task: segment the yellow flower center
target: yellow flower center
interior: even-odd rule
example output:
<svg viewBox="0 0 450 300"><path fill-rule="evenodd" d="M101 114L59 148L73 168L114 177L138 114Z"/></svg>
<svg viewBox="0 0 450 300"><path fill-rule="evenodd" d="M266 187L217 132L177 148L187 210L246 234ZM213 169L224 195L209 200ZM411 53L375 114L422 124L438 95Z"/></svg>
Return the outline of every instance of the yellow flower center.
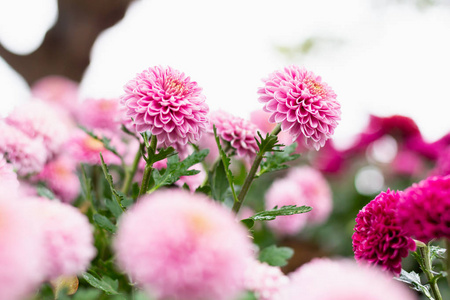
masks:
<svg viewBox="0 0 450 300"><path fill-rule="evenodd" d="M89 148L91 150L96 151L100 151L104 150L104 148L103 143L95 139L90 136L89 136L85 138L84 142L85 146Z"/></svg>
<svg viewBox="0 0 450 300"><path fill-rule="evenodd" d="M318 82L312 79L306 79L305 82L309 90L313 95L325 97L326 95L326 91L322 85Z"/></svg>

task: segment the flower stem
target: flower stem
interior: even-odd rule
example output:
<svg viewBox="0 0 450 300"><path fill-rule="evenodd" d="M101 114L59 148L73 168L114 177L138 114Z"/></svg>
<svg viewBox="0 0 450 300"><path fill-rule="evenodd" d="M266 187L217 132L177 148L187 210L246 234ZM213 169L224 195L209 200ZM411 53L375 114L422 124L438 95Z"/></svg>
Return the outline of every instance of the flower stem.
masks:
<svg viewBox="0 0 450 300"><path fill-rule="evenodd" d="M432 266L429 246L425 245L424 247L418 247L418 251L421 256L423 260L423 264L420 264L422 269L426 276L431 288L431 290L436 300L442 300L442 297L439 290L437 283L437 279L433 274L432 270Z"/></svg>
<svg viewBox="0 0 450 300"><path fill-rule="evenodd" d="M449 288L450 286L450 239L446 238L448 239L445 239L446 252L447 254L446 260L447 276L447 281Z"/></svg>
<svg viewBox="0 0 450 300"><path fill-rule="evenodd" d="M253 181L256 173L263 158L265 153L259 151L245 180L241 190L238 196L237 201L234 202L232 210L236 215L239 211L244 200ZM277 125L272 131L269 135L278 135L278 134L281 130L281 124L277 124Z"/></svg>
<svg viewBox="0 0 450 300"><path fill-rule="evenodd" d="M153 168L153 164L151 161L156 151L157 143L157 139L155 135L152 135L149 147L147 147L147 156L150 163L147 161L144 172L142 182L139 193L139 197L146 193L149 187L149 185Z"/></svg>
<svg viewBox="0 0 450 300"><path fill-rule="evenodd" d="M141 144L136 154L132 165L131 168L128 168L124 171L126 171L125 178L123 185L121 189L122 193L126 195L128 192L131 186L132 181L137 170L138 166L141 156L141 148L143 145Z"/></svg>

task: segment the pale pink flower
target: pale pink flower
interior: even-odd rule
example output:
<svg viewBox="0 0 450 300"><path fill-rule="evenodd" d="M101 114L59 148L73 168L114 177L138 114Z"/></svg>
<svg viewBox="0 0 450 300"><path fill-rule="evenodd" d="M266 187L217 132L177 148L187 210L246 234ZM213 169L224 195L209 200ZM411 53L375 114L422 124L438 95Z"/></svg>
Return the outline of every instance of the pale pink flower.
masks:
<svg viewBox="0 0 450 300"><path fill-rule="evenodd" d="M38 172L42 169L47 158L47 151L45 148L42 138L38 138L32 139L24 133L16 128L7 124L0 120L0 154L4 154L4 158L12 164L17 171L19 175L25 176L26 175Z"/></svg>
<svg viewBox="0 0 450 300"><path fill-rule="evenodd" d="M45 182L47 186L55 195L60 200L67 203L72 203L80 193L81 188L79 179L76 173L76 161L65 155L62 155L51 161L46 164L41 172L37 175L35 179Z"/></svg>
<svg viewBox="0 0 450 300"><path fill-rule="evenodd" d="M199 140L208 123L207 114L209 109L205 102L205 96L201 93L202 89L198 85L183 73L170 67L165 67L157 66L145 70L127 83L124 88L125 94L121 96L121 103L127 107L127 116L133 118L135 124L138 132L150 131L164 147L168 147L177 142L184 145L189 142L194 143Z"/></svg>
<svg viewBox="0 0 450 300"><path fill-rule="evenodd" d="M20 106L16 107L10 115L6 118L6 122L20 130L31 138L42 138L50 156L58 153L62 145L67 141L70 131L70 123L64 118L63 118L58 110L49 104L41 101L32 101Z"/></svg>
<svg viewBox="0 0 450 300"><path fill-rule="evenodd" d="M119 99L105 99L88 99L82 102L78 107L76 114L76 118L79 124L91 130L95 129L99 129L108 130L113 132L117 132L120 128L120 117L122 113L119 106Z"/></svg>
<svg viewBox="0 0 450 300"><path fill-rule="evenodd" d="M77 105L78 99L78 84L70 79L60 76L47 76L35 82L31 88L31 92L34 97L53 104L59 105L71 111Z"/></svg>
<svg viewBox="0 0 450 300"><path fill-rule="evenodd" d="M45 199L30 199L29 203L32 207L40 223L40 227L44 237L42 246L45 252L45 264L44 269L46 274L46 278L51 280L64 275L77 275L87 270L91 261L96 256L96 249L93 244L93 230L86 216L81 213L78 209L70 205Z"/></svg>
<svg viewBox="0 0 450 300"><path fill-rule="evenodd" d="M30 296L44 278L42 266L43 262L42 236L35 216L30 210L26 203L6 194L2 193L0 197L0 299L11 300L24 299L26 296Z"/></svg>
<svg viewBox="0 0 450 300"><path fill-rule="evenodd" d="M213 164L218 158L219 156L219 152L214 135L210 133L207 133L202 135L201 139L199 140L198 145L200 149L209 149L209 152L205 159L205 162L209 164Z"/></svg>
<svg viewBox="0 0 450 300"><path fill-rule="evenodd" d="M120 267L128 273L132 279L144 286L155 299L203 300L210 299L224 300L231 299L244 289L243 283L244 275L242 268L252 257L252 245L247 236L246 230L236 221L229 211L204 196L197 194L191 194L182 190L165 190L156 192L139 200L137 204L125 213L120 221L118 230L114 245Z"/></svg>
<svg viewBox="0 0 450 300"><path fill-rule="evenodd" d="M255 293L256 298L259 300L276 300L280 299L280 292L289 282L289 278L285 275L283 273L279 267L271 266L265 263L262 263L256 260L252 260L248 265L244 275L246 275L245 282L246 289L251 291Z"/></svg>
<svg viewBox="0 0 450 300"><path fill-rule="evenodd" d="M310 262L302 266L294 272L290 274L290 283L284 291L283 289L281 299L286 300L298 299L307 300L398 300L412 300L417 298L411 290L405 285L393 279L387 274L376 268L370 268L366 266L360 266L353 261L347 260L314 259Z"/></svg>
<svg viewBox="0 0 450 300"><path fill-rule="evenodd" d="M288 131L294 140L301 136L305 143L319 150L333 134L341 115L340 105L336 100L336 95L332 89L317 76L315 74L297 66L291 66L279 71L272 72L264 81L265 86L258 89L259 101L264 103L263 110L272 114L271 115L268 122L275 123L281 123L281 130Z"/></svg>
<svg viewBox="0 0 450 300"><path fill-rule="evenodd" d="M19 187L19 182L17 178L17 174L13 171L13 166L10 164L4 159L2 154L0 154L0 194L15 194Z"/></svg>

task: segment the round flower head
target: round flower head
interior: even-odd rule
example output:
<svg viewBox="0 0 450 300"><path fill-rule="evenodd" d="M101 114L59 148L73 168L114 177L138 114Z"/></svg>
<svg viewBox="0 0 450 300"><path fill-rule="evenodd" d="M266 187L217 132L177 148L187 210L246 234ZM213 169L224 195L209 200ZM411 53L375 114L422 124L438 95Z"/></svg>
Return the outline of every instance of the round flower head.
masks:
<svg viewBox="0 0 450 300"><path fill-rule="evenodd" d="M86 271L91 261L95 256L96 250L93 244L93 234L91 226L86 216L79 212L75 207L55 201L50 201L46 199L31 199L29 201L33 208L36 215L41 223L40 227L44 237L43 248L45 252L45 264L44 268L47 279L54 279L60 276L67 275L76 275Z"/></svg>
<svg viewBox="0 0 450 300"><path fill-rule="evenodd" d="M151 295L158 299L198 300L217 299L232 299L243 290L244 273L241 268L252 258L251 243L247 237L247 232L234 218L227 210L202 195L192 194L182 190L167 190L156 192L149 196L145 196L139 200L137 204L124 214L120 222L114 245L119 265L135 280L147 289Z"/></svg>
<svg viewBox="0 0 450 300"><path fill-rule="evenodd" d="M6 299L11 300L22 299L33 292L44 278L42 267L43 259L42 244L42 238L36 220L35 215L31 213L26 203L17 199L12 199L1 194L0 207L0 299Z"/></svg>
<svg viewBox="0 0 450 300"><path fill-rule="evenodd" d="M436 162L436 165L433 171L432 170L433 175L437 175L442 176L450 175L450 146L441 151Z"/></svg>
<svg viewBox="0 0 450 300"><path fill-rule="evenodd" d="M306 145L310 145L317 150L324 146L326 141L332 136L340 118L340 105L336 100L336 95L332 89L317 76L303 68L296 66L285 67L284 70L276 71L264 79L265 86L258 89L259 101L264 103L263 110L272 114L271 115L268 122L275 123L281 123L281 129L289 132L295 141L299 136L303 136Z"/></svg>
<svg viewBox="0 0 450 300"><path fill-rule="evenodd" d="M184 145L189 142L194 143L200 139L201 135L206 129L208 123L207 114L209 109L205 102L205 96L201 93L202 89L198 85L183 73L170 67L165 68L160 66L156 66L145 70L127 83L124 88L125 94L121 96L121 103L127 107L127 116L133 118L137 131L142 132L149 130L152 134L156 136L160 144L165 147L171 146L176 142Z"/></svg>
<svg viewBox="0 0 450 300"><path fill-rule="evenodd" d="M393 191L387 190L387 192L382 192L373 200L366 205L358 214L356 218L356 223L353 236L353 249L356 260L367 262L373 265L379 265L385 270L389 271L398 276L401 271L401 264L402 258L407 257L409 250L415 251L415 243L406 233L400 225L396 215L400 194Z"/></svg>
<svg viewBox="0 0 450 300"><path fill-rule="evenodd" d="M76 118L79 123L80 124L92 130L95 129L99 129L108 130L114 132L118 131L120 128L120 117L121 113L118 99L88 99L80 104L76 112Z"/></svg>
<svg viewBox="0 0 450 300"><path fill-rule="evenodd" d="M33 173L38 172L42 169L47 158L47 151L45 148L42 138L31 139L21 131L14 127L7 124L0 120L0 152L14 167L17 170L18 174L24 176Z"/></svg>
<svg viewBox="0 0 450 300"><path fill-rule="evenodd" d="M48 76L36 81L31 88L31 92L34 97L50 103L51 104L55 104L66 109L70 112L73 111L77 104L78 98L78 85L77 83L66 78L61 76Z"/></svg>
<svg viewBox="0 0 450 300"><path fill-rule="evenodd" d="M414 184L403 193L398 206L398 217L401 225L408 234L425 243L429 242L431 239L450 238L450 175L443 177L430 177L416 184Z"/></svg>
<svg viewBox="0 0 450 300"><path fill-rule="evenodd" d="M282 291L282 300L300 299L305 300L394 300L402 299L403 300L410 300L417 299L407 286L393 279L389 276L376 268L369 268L364 266L360 266L353 261L348 260L315 259L290 274L290 283L286 289Z"/></svg>
<svg viewBox="0 0 450 300"><path fill-rule="evenodd" d="M210 115L210 122L211 124L210 133L213 133L213 129L212 125L215 125L217 130L217 135L224 140L230 143L233 148L236 149L238 156L251 158L255 156L258 151L258 146L255 139L258 129L254 124L249 121L232 115L222 111L218 111Z"/></svg>
<svg viewBox="0 0 450 300"><path fill-rule="evenodd" d="M274 267L256 260L252 260L249 264L245 272L246 277L245 282L246 289L254 292L258 300L275 300L280 299L280 290L286 286L289 282L289 278L285 275L283 273L279 267Z"/></svg>

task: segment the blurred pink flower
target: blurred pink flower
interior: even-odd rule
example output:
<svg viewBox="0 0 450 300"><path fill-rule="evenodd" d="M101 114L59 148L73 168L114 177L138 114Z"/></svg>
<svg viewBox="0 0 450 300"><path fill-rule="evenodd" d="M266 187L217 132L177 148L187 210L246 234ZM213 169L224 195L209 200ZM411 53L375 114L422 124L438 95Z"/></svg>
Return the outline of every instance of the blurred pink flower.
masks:
<svg viewBox="0 0 450 300"><path fill-rule="evenodd" d="M47 151L45 148L43 141L40 137L32 139L24 133L16 128L7 124L0 120L0 154L3 154L6 159L12 164L17 171L19 175L23 176L41 171L47 158Z"/></svg>
<svg viewBox="0 0 450 300"><path fill-rule="evenodd" d="M297 66L289 66L282 70L273 72L264 80L265 86L258 89L259 101L264 103L263 110L272 114L271 115L268 122L275 123L281 123L281 130L288 131L294 140L301 136L305 143L319 150L333 134L341 115L340 105L336 100L336 95L332 89L317 76L315 74Z"/></svg>
<svg viewBox="0 0 450 300"><path fill-rule="evenodd" d="M289 278L285 275L283 273L279 267L274 267L256 260L252 260L248 265L245 272L245 285L247 290L254 292L257 299L260 300L275 300L279 299L280 295L280 291L289 283Z"/></svg>
<svg viewBox="0 0 450 300"><path fill-rule="evenodd" d="M414 241L407 235L405 231L400 225L397 218L397 210L400 194L393 191L387 190L387 192L382 192L373 200L366 205L358 214L356 218L356 223L353 236L353 249L356 260L367 262L372 265L377 265L397 276L401 273L401 267L402 258L407 257L410 250L414 251L416 246Z"/></svg>
<svg viewBox="0 0 450 300"><path fill-rule="evenodd" d="M198 85L183 73L170 67L165 67L157 66L145 70L127 83L124 88L125 94L121 96L121 104L127 106L127 116L133 118L135 124L138 132L150 131L164 147L168 147L177 142L184 145L189 142L194 143L198 141L205 130L208 123L207 114L209 109L205 102L205 96L201 93L202 89Z"/></svg>
<svg viewBox="0 0 450 300"><path fill-rule="evenodd" d="M26 203L14 198L7 194L1 192L0 197L0 299L11 300L23 299L27 296L30 296L44 278L42 265L43 261L42 237L35 215L30 210Z"/></svg>
<svg viewBox="0 0 450 300"><path fill-rule="evenodd" d="M130 274L132 278L142 285L157 299L203 300L210 299L231 299L244 289L243 283L244 275L242 268L252 257L252 246L245 229L236 221L229 211L202 195L189 193L181 190L165 190L156 192L139 200L137 204L125 213L120 221L118 230L114 245L120 267Z"/></svg>
<svg viewBox="0 0 450 300"><path fill-rule="evenodd" d="M450 175L450 146L441 151L436 162L435 168L431 171L433 175L438 175L443 176Z"/></svg>
<svg viewBox="0 0 450 300"><path fill-rule="evenodd" d="M62 201L68 203L72 203L80 193L81 188L79 179L76 173L76 161L65 155L62 155L51 161L46 164L43 169L35 178L36 180L40 180L45 182L47 186L55 195L58 198Z"/></svg>
<svg viewBox="0 0 450 300"><path fill-rule="evenodd" d="M398 152L391 164L392 170L396 173L402 175L413 176L417 176L421 174L425 170L424 163L423 159L416 153L412 151L407 150L403 150Z"/></svg>
<svg viewBox="0 0 450 300"><path fill-rule="evenodd" d="M305 300L394 300L402 299L403 300L412 300L417 298L411 290L405 285L393 279L388 275L375 268L371 268L357 265L354 261L346 260L315 259L290 274L290 283L285 290L282 291L282 300L300 299Z"/></svg>
<svg viewBox="0 0 450 300"><path fill-rule="evenodd" d="M408 234L425 243L429 242L431 239L450 238L450 206L450 175L443 177L430 177L418 183L413 185L404 191L398 205L398 216L400 224Z"/></svg>
<svg viewBox="0 0 450 300"><path fill-rule="evenodd" d="M42 246L45 252L45 264L44 268L46 275L46 279L54 279L60 276L67 275L77 275L87 270L91 260L96 256L96 249L93 244L93 230L86 216L81 213L78 209L72 206L55 201L44 199L38 200L30 198L29 203L32 207L40 223L40 227L44 237Z"/></svg>
<svg viewBox="0 0 450 300"><path fill-rule="evenodd" d="M91 130L96 129L108 130L112 132L116 132L119 131L121 122L120 117L122 112L120 110L119 103L119 99L105 99L88 99L82 102L78 107L76 113L76 118L79 124Z"/></svg>
<svg viewBox="0 0 450 300"><path fill-rule="evenodd" d="M336 149L333 143L333 141L329 141L312 159L312 163L313 167L320 171L325 173L332 174L340 173L346 166L346 162L342 153L342 152Z"/></svg>
<svg viewBox="0 0 450 300"><path fill-rule="evenodd" d="M209 149L209 153L205 159L205 162L211 165L218 159L219 155L219 153L217 145L214 137L212 133L207 133L202 135L201 139L199 140L198 145L200 149Z"/></svg>
<svg viewBox="0 0 450 300"><path fill-rule="evenodd" d="M17 178L17 174L13 171L13 166L10 164L4 159L2 154L0 154L0 195L3 194L15 194L19 187L19 182Z"/></svg>

